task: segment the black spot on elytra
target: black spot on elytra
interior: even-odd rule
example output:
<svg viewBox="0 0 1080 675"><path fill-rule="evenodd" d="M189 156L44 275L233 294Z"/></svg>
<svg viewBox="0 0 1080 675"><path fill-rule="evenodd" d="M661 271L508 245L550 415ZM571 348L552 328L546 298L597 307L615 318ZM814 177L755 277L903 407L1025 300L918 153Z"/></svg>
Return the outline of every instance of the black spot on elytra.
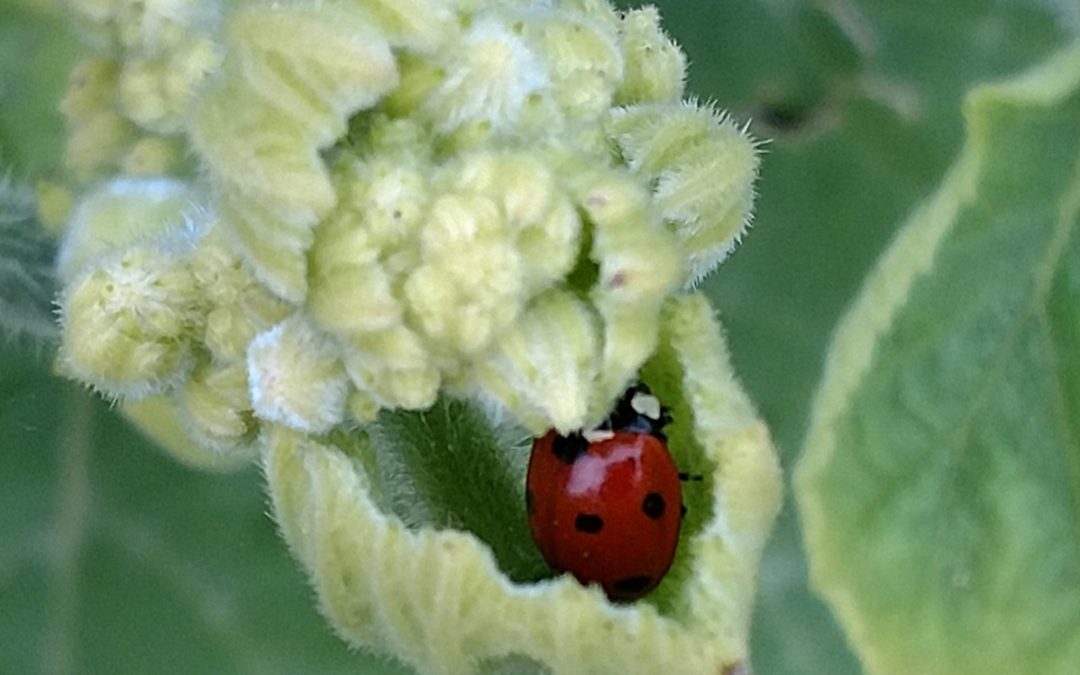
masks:
<svg viewBox="0 0 1080 675"><path fill-rule="evenodd" d="M644 497L641 507L645 515L651 519L656 520L662 517L666 509L666 502L661 494L654 492L650 492Z"/></svg>
<svg viewBox="0 0 1080 675"><path fill-rule="evenodd" d="M525 497L526 504L527 510L528 515L533 515L535 511L534 496L531 490L526 490Z"/></svg>
<svg viewBox="0 0 1080 675"><path fill-rule="evenodd" d="M580 513L576 516L574 526L577 531L585 533L594 534L603 529L604 525L604 520L599 516L594 514Z"/></svg>
<svg viewBox="0 0 1080 675"><path fill-rule="evenodd" d="M571 434L567 436L556 435L552 445L552 451L559 460L569 464L574 462L587 451L588 446L588 442L581 434Z"/></svg>
<svg viewBox="0 0 1080 675"><path fill-rule="evenodd" d="M629 595L638 594L651 586L653 579L649 576L633 576L620 579L614 584L613 588L617 593Z"/></svg>

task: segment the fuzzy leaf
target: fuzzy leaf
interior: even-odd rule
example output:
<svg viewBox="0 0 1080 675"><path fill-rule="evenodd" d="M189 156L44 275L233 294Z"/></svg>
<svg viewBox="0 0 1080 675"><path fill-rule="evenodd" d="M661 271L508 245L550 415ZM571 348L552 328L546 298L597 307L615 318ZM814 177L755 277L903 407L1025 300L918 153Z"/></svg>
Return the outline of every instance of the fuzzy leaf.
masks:
<svg viewBox="0 0 1080 675"><path fill-rule="evenodd" d="M745 664L758 559L779 503L779 471L767 432L732 375L717 322L703 296L672 299L664 313L662 347L644 371L644 379L679 414L670 439L675 460L707 475L687 502L689 508L674 569L654 593L633 605L613 606L596 586L583 587L567 575L533 584L538 567L524 528L524 448L508 434L490 430L482 417L461 406L440 404L431 412L383 414L372 436L359 431L316 439L278 426L269 432L264 457L273 510L287 542L310 573L323 611L343 636L355 644L392 654L424 673L502 672L522 665L532 673L534 661L561 675L731 672Z"/></svg>
<svg viewBox="0 0 1080 675"><path fill-rule="evenodd" d="M1017 80L974 90L967 101L968 140L938 193L914 213L868 279L834 339L815 407L797 482L814 580L840 617L870 673L1075 673L1080 667L1080 404L1080 67L1080 48L1073 48Z"/></svg>

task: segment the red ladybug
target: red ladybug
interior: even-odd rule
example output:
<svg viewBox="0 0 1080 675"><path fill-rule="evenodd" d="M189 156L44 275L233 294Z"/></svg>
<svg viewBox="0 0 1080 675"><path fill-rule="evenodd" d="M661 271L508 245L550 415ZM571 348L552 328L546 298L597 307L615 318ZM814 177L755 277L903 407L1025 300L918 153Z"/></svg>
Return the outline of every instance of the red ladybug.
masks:
<svg viewBox="0 0 1080 675"><path fill-rule="evenodd" d="M553 430L534 441L527 476L526 503L532 536L548 565L556 572L571 572L582 584L599 583L611 600L628 601L642 597L660 582L673 561L684 511L680 475L669 452L661 427L671 419L644 385L631 386L608 419L595 431L562 436Z"/></svg>

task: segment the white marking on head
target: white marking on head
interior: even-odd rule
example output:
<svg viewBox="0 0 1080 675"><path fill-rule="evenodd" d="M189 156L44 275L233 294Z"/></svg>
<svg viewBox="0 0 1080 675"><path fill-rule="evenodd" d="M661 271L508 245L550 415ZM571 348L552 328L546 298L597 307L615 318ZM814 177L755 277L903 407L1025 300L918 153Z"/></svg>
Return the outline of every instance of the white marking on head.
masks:
<svg viewBox="0 0 1080 675"><path fill-rule="evenodd" d="M661 405L659 399L650 394L640 392L635 394L631 400L631 406L634 411L652 420L659 420L661 416Z"/></svg>
<svg viewBox="0 0 1080 675"><path fill-rule="evenodd" d="M590 443L599 442L611 439L616 435L613 431L605 429L592 429L594 430L587 431L582 434L586 441Z"/></svg>

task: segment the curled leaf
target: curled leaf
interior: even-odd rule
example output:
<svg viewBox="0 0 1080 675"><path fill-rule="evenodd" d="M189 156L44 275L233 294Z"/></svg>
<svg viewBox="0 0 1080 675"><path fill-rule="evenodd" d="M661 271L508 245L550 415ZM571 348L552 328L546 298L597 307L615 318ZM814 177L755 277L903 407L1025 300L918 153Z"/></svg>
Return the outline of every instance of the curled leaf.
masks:
<svg viewBox="0 0 1080 675"><path fill-rule="evenodd" d="M677 460L694 463L708 474L701 493L693 499L675 569L649 601L629 606L612 605L597 587L584 588L568 576L537 583L514 583L497 564L491 550L471 532L425 524L421 513L407 527L383 500L394 473L382 474L369 438L360 433L316 439L276 426L266 436L264 463L275 516L288 543L311 575L324 612L342 635L353 643L393 655L426 673L467 673L506 657L524 658L558 673L715 673L746 661L749 623L758 560L779 503L780 475L768 434L730 372L718 326L704 297L694 296L672 300L664 313L662 347L644 371L644 378L680 416L670 441ZM448 461L432 444L429 462ZM470 475L458 476L458 490L469 490Z"/></svg>

